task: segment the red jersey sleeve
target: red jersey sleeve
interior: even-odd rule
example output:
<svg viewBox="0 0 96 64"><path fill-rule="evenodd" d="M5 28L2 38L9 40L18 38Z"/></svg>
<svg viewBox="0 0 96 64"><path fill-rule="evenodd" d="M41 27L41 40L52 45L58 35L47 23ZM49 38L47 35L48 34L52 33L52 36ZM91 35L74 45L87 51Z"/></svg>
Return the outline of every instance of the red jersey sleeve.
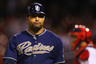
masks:
<svg viewBox="0 0 96 64"><path fill-rule="evenodd" d="M89 54L88 50L85 50L80 54L79 59L83 60L87 60L89 56Z"/></svg>

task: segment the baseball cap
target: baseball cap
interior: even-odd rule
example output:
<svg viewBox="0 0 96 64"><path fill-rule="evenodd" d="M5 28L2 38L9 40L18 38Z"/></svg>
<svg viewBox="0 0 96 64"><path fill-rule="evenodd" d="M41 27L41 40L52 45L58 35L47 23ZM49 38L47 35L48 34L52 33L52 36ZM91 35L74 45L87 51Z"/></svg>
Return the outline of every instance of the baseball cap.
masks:
<svg viewBox="0 0 96 64"><path fill-rule="evenodd" d="M30 4L27 8L27 14L28 16L34 14L41 14L45 15L44 9L42 5L39 3L32 3L34 4Z"/></svg>

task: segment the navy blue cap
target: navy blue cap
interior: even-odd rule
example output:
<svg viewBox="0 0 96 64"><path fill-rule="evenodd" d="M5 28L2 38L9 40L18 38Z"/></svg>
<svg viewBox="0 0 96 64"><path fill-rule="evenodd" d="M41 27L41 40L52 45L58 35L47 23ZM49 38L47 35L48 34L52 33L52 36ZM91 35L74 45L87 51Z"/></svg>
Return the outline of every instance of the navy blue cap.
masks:
<svg viewBox="0 0 96 64"><path fill-rule="evenodd" d="M73 32L81 32L83 31L77 28L74 28L70 31Z"/></svg>
<svg viewBox="0 0 96 64"><path fill-rule="evenodd" d="M45 14L44 11L44 10L43 6L39 3L32 3L34 4L30 4L27 8L27 15L32 15L30 14L36 13Z"/></svg>

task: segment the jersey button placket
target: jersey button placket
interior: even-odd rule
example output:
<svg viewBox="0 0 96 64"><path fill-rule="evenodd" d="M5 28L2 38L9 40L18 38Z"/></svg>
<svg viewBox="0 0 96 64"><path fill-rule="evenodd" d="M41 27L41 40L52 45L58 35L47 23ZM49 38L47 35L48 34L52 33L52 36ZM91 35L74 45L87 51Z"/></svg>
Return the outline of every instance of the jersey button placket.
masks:
<svg viewBox="0 0 96 64"><path fill-rule="evenodd" d="M36 55L33 56L36 57Z"/></svg>
<svg viewBox="0 0 96 64"><path fill-rule="evenodd" d="M37 41L35 39L35 43L37 43Z"/></svg>

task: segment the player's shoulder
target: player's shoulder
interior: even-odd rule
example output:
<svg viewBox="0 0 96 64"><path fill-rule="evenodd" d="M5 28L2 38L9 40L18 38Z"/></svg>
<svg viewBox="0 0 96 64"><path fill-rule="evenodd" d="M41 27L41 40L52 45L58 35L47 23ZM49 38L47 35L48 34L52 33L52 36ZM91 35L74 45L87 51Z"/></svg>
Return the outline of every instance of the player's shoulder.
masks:
<svg viewBox="0 0 96 64"><path fill-rule="evenodd" d="M14 34L13 37L15 37L22 36L26 34L26 30L24 31L22 31L19 33Z"/></svg>
<svg viewBox="0 0 96 64"><path fill-rule="evenodd" d="M96 48L92 47L88 47L90 46L86 47L86 51L87 49L91 55L92 53L94 55L95 54L96 56Z"/></svg>
<svg viewBox="0 0 96 64"><path fill-rule="evenodd" d="M88 46L84 49L91 50L95 49L95 48L91 46Z"/></svg>
<svg viewBox="0 0 96 64"><path fill-rule="evenodd" d="M51 37L55 38L60 39L60 37L58 35L51 31L46 29L47 34Z"/></svg>

